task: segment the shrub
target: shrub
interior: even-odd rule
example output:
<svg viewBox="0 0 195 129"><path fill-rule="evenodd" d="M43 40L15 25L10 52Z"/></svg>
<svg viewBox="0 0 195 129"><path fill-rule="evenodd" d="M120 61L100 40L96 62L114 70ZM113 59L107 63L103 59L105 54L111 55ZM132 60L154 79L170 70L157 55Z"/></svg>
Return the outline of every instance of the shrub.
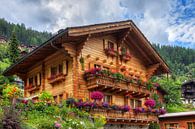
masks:
<svg viewBox="0 0 195 129"><path fill-rule="evenodd" d="M51 93L44 91L40 94L39 99L44 102L49 102L53 100L53 97Z"/></svg>
<svg viewBox="0 0 195 129"><path fill-rule="evenodd" d="M155 123L151 123L149 126L149 129L160 129L160 128L159 124Z"/></svg>
<svg viewBox="0 0 195 129"><path fill-rule="evenodd" d="M18 112L13 108L15 107L10 106L12 107L4 107L4 112L3 117L1 122L3 123L0 124L3 128L4 129L22 129L21 125L21 121L19 117L20 116Z"/></svg>

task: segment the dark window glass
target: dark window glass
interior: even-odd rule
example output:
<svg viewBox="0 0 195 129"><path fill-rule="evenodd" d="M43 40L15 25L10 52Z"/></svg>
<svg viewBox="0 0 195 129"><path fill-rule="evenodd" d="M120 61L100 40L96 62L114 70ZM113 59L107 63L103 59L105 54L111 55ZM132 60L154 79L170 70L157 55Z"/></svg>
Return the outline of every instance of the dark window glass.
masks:
<svg viewBox="0 0 195 129"><path fill-rule="evenodd" d="M63 73L63 65L61 64L59 64L59 72L60 74Z"/></svg>
<svg viewBox="0 0 195 129"><path fill-rule="evenodd" d="M38 84L38 78L36 74L35 79L35 86L39 85Z"/></svg>
<svg viewBox="0 0 195 129"><path fill-rule="evenodd" d="M108 48L113 49L114 49L114 43L113 43L109 41L108 42Z"/></svg>
<svg viewBox="0 0 195 129"><path fill-rule="evenodd" d="M29 79L29 86L33 86L33 77L32 77L30 78Z"/></svg>
<svg viewBox="0 0 195 129"><path fill-rule="evenodd" d="M51 67L51 76L57 75L57 67Z"/></svg>
<svg viewBox="0 0 195 129"><path fill-rule="evenodd" d="M110 95L105 95L104 98L104 102L107 102L108 104L112 104L112 96Z"/></svg>

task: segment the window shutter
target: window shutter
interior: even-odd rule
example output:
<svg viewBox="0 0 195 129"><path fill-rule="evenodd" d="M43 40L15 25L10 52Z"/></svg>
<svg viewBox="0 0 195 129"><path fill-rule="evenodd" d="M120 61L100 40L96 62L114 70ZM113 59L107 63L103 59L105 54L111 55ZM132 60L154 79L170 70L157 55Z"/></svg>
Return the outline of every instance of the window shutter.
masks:
<svg viewBox="0 0 195 129"><path fill-rule="evenodd" d="M51 65L48 69L48 77L51 77Z"/></svg>
<svg viewBox="0 0 195 129"><path fill-rule="evenodd" d="M40 83L40 73L38 73L37 76L37 84L39 87Z"/></svg>
<svg viewBox="0 0 195 129"><path fill-rule="evenodd" d="M103 40L103 49L109 48L108 47L108 40L104 39Z"/></svg>

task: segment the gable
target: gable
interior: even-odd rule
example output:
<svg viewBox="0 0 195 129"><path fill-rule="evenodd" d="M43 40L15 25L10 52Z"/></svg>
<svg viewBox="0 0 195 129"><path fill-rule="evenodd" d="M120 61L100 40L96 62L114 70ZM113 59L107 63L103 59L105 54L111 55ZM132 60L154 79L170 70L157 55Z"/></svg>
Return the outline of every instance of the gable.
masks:
<svg viewBox="0 0 195 129"><path fill-rule="evenodd" d="M155 74L169 73L170 71L167 65L157 52L155 50L146 38L131 20L126 21L116 22L91 25L87 26L75 27L68 28L62 31L58 34L54 36L34 50L25 56L16 63L9 67L4 73L4 75L12 75L18 73L26 73L25 68L31 67L34 64L30 62L36 62L40 61L53 53L57 51L61 48L63 48L62 44L66 42L73 43L77 43L85 42L88 37L95 37L99 36L108 35L110 34L115 36L116 37L119 44L126 43L131 47L136 50L143 62L146 67L153 66L157 66L158 63L159 65L158 70L156 70Z"/></svg>

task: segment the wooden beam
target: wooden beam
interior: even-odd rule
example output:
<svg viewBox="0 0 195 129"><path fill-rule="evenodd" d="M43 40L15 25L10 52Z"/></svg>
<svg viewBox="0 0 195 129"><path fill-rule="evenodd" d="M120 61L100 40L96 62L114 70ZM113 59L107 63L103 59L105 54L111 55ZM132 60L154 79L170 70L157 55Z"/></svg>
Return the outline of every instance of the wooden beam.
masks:
<svg viewBox="0 0 195 129"><path fill-rule="evenodd" d="M131 41L127 43L130 44L134 47L134 48L138 50L139 52L144 58L141 59L146 59L149 64L153 63L152 62L152 61L148 56L146 53L147 52L145 52L138 46L137 41L136 43L131 35L128 35L127 39L126 37L127 41Z"/></svg>

